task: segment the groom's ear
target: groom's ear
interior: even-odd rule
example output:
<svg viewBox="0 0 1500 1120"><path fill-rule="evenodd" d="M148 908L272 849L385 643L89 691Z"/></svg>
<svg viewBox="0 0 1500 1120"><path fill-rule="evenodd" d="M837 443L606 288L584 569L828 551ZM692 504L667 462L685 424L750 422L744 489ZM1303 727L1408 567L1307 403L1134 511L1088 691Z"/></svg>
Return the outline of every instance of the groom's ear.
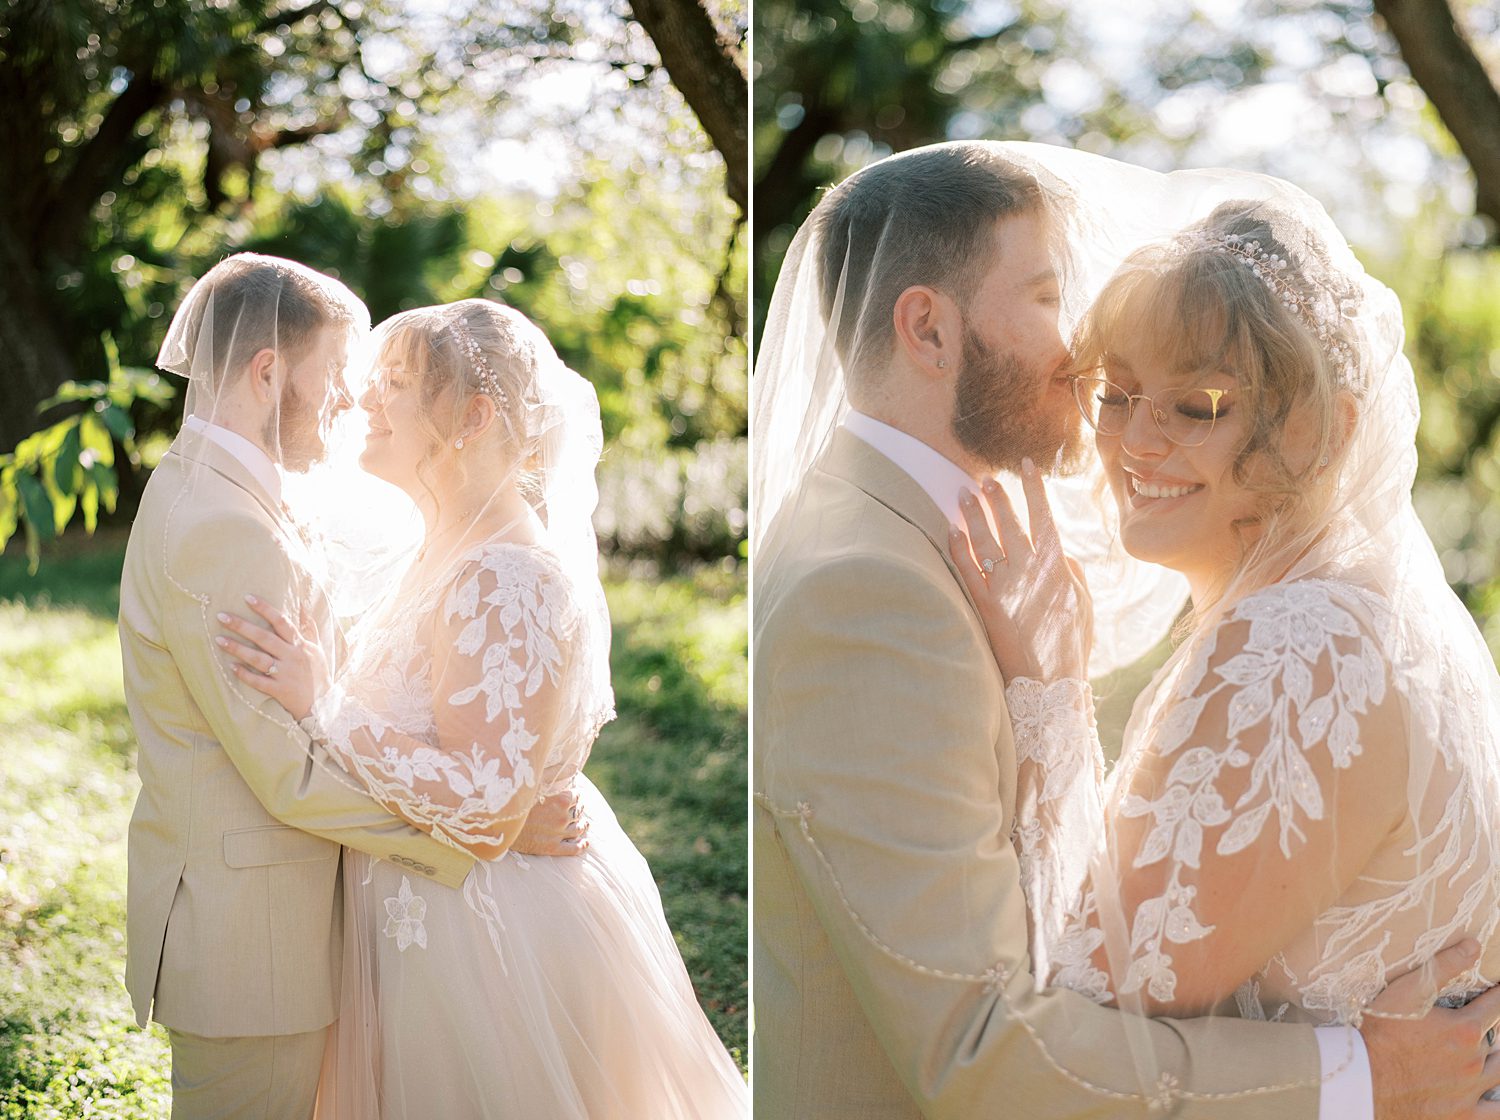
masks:
<svg viewBox="0 0 1500 1120"><path fill-rule="evenodd" d="M893 311L893 325L898 347L918 371L933 379L943 378L958 368L961 349L961 324L957 309L950 298L933 288L923 285L915 285L904 290L897 299Z"/></svg>
<svg viewBox="0 0 1500 1120"><path fill-rule="evenodd" d="M277 354L275 350L268 347L259 350L254 354L247 365L245 373L252 392L256 400L263 404L269 404L278 400L280 393L277 371Z"/></svg>

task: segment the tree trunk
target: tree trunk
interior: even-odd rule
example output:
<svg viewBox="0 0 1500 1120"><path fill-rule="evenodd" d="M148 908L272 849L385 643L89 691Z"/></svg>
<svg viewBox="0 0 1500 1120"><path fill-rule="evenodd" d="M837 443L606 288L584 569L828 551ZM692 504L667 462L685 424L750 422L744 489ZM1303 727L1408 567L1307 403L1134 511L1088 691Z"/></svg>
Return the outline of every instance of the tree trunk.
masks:
<svg viewBox="0 0 1500 1120"><path fill-rule="evenodd" d="M743 214L748 212L748 82L735 46L725 41L699 0L630 0L634 16L653 41L672 82L682 94L726 164L727 192Z"/></svg>
<svg viewBox="0 0 1500 1120"><path fill-rule="evenodd" d="M67 346L41 290L42 278L26 255L19 251L14 231L0 225L0 351L6 355L7 367L0 379L0 454L13 450L17 443L41 426L35 405L53 394L60 383L75 376L71 348Z"/></svg>
<svg viewBox="0 0 1500 1120"><path fill-rule="evenodd" d="M1373 0L1375 9L1388 26L1413 77L1432 104L1468 162L1476 178L1476 211L1500 225L1500 93L1458 26L1448 0Z"/></svg>

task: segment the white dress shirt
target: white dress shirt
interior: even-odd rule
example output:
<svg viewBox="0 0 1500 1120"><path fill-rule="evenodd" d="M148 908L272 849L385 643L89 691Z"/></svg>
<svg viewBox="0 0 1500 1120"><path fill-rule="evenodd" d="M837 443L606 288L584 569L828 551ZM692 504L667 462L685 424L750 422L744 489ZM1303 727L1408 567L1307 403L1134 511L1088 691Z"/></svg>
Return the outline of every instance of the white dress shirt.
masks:
<svg viewBox="0 0 1500 1120"><path fill-rule="evenodd" d="M243 465L277 503L281 501L281 480L279 470L265 451L242 436L228 429L208 422L195 415L184 417L183 428L198 433L218 445Z"/></svg>
<svg viewBox="0 0 1500 1120"><path fill-rule="evenodd" d="M910 434L851 409L842 423L845 430L873 447L918 483L954 526L965 527L959 504L960 494L966 489L978 494L979 483L953 462ZM1357 1029L1332 1024L1315 1029L1322 1074L1319 1111L1321 1120L1374 1120L1373 1085L1367 1050Z"/></svg>

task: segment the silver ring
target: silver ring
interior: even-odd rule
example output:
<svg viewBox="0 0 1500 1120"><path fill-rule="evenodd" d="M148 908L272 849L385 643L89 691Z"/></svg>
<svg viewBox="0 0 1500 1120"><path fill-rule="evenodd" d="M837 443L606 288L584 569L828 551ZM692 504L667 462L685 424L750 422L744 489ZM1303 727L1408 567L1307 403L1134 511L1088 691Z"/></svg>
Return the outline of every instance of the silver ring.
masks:
<svg viewBox="0 0 1500 1120"><path fill-rule="evenodd" d="M279 666L278 662L274 659L272 659L270 664L266 671L266 675L272 677L276 676Z"/></svg>
<svg viewBox="0 0 1500 1120"><path fill-rule="evenodd" d="M1487 1031L1485 1035L1485 1043L1486 1049L1491 1049L1494 1045L1496 1037L1496 1026L1491 1026Z"/></svg>
<svg viewBox="0 0 1500 1120"><path fill-rule="evenodd" d="M986 558L981 561L981 565L986 574L992 574L998 562L995 558Z"/></svg>

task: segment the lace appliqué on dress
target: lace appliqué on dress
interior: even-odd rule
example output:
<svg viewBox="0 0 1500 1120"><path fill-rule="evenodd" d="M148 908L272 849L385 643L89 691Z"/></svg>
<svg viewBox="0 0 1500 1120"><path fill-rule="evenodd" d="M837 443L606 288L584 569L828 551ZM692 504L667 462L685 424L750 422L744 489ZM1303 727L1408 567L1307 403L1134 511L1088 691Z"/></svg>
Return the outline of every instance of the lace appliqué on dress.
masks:
<svg viewBox="0 0 1500 1120"><path fill-rule="evenodd" d="M426 900L412 892L408 879L403 874L397 897L385 898L384 903L388 917L384 930L385 936L395 940L399 951L404 952L414 943L424 950L427 946L427 935L424 923L427 907Z"/></svg>
<svg viewBox="0 0 1500 1120"><path fill-rule="evenodd" d="M1179 984L1172 949L1216 934L1199 913L1199 890L1205 864L1253 850L1259 859L1293 861L1306 855L1310 831L1327 830L1333 776L1354 766L1362 754L1361 722L1386 700L1391 684L1422 680L1421 662L1402 651L1423 648L1421 638L1393 632L1389 607L1374 593L1336 580L1306 580L1271 586L1233 606L1219 627L1170 662L1143 717L1138 713L1120 762L1105 789L1114 804L1110 837L1131 823L1139 843L1116 855L1133 869L1156 868L1162 886L1132 907L1124 977L1115 977L1121 994L1142 990L1159 1003L1171 1002ZM1452 789L1412 826L1419 842L1385 857L1407 860L1407 873L1360 877L1361 892L1330 907L1234 994L1246 1018L1281 1018L1294 1008L1305 1018L1351 1023L1393 974L1414 967L1465 931L1487 940L1497 925L1494 876L1473 870L1493 863L1498 828L1482 813L1486 744L1459 742L1468 722L1439 697L1453 693L1456 682L1443 680L1403 698L1412 715L1416 764L1427 768L1440 758ZM1110 977L1095 966L1103 943L1094 882L1076 872L1076 853L1054 837L1092 828L1104 810L1078 778L1098 752L1091 726L1085 736L1077 700L1027 682L1010 700L1020 760L1016 834L1034 926L1046 944L1044 980L1108 1001ZM1147 763L1155 776L1132 790L1133 775Z"/></svg>
<svg viewBox="0 0 1500 1120"><path fill-rule="evenodd" d="M390 630L367 648L346 679L360 682L359 696L334 690L319 706L318 719L333 753L376 799L444 842L485 856L497 844L497 828L527 813L550 761L576 745L576 727L558 726L566 660L578 620L563 576L546 554L535 548L498 543L476 551L458 571L436 612L432 635L424 641L413 618L389 619Z"/></svg>

